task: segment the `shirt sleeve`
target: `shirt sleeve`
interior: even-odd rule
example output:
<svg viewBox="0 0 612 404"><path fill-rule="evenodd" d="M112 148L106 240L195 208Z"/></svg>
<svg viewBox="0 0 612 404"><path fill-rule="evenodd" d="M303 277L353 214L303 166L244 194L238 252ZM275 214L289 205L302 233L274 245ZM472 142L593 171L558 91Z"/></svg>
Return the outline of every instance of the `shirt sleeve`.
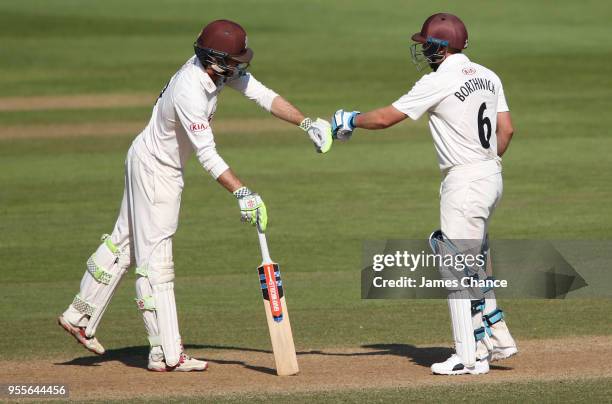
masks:
<svg viewBox="0 0 612 404"><path fill-rule="evenodd" d="M174 102L176 115L181 125L184 129L195 151L196 156L203 167L213 178L217 179L229 167L217 152L212 130L205 114L205 110L203 107L206 103L205 97L196 97L186 92L180 92L175 95Z"/></svg>
<svg viewBox="0 0 612 404"><path fill-rule="evenodd" d="M429 73L428 75L423 76L419 81L417 81L409 92L401 97L396 101L392 103L393 107L402 112L414 120L418 120L423 114L442 100L446 95L444 89L437 85Z"/></svg>
<svg viewBox="0 0 612 404"><path fill-rule="evenodd" d="M248 98L256 102L261 107L269 112L271 109L273 100L278 96L278 94L264 85L256 79L249 72L248 74L227 82L227 85L240 92Z"/></svg>
<svg viewBox="0 0 612 404"><path fill-rule="evenodd" d="M497 112L505 112L509 111L509 109L505 96L504 92L503 87L500 82L500 84L498 93L498 97Z"/></svg>

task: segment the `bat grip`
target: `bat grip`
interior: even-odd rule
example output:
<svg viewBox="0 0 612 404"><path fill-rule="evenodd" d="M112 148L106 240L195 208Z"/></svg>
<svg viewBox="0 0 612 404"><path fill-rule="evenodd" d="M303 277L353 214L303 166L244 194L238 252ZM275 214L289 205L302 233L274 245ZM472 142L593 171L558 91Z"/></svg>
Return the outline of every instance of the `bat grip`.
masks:
<svg viewBox="0 0 612 404"><path fill-rule="evenodd" d="M259 241L262 257L262 263L264 264L273 262L270 256L269 252L266 238L265 233L260 230L258 225L257 228Z"/></svg>

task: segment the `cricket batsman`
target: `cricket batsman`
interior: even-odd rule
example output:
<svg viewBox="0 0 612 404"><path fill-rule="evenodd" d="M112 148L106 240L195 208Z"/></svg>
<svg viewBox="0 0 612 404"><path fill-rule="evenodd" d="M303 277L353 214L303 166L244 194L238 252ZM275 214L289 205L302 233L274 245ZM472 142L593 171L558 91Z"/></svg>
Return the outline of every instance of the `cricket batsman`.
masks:
<svg viewBox="0 0 612 404"><path fill-rule="evenodd" d="M507 149L513 134L512 122L501 81L493 71L472 61L461 51L468 47L468 34L464 23L453 14L439 13L428 17L420 31L412 36L414 43L411 48L412 58L419 71L426 63L433 71L416 82L410 91L388 106L364 113L339 110L333 115L332 128L334 139L348 140L356 128L381 129L394 125L408 117L417 121L426 111L429 116L429 124L443 177L440 192L440 229L430 235L430 244L436 253L444 251L463 252L457 246L468 240L477 245L488 263L466 275L480 279L492 276L489 255L487 227L491 216L502 195L502 174L501 157ZM482 290L480 296L475 296L460 287L448 290L448 301L456 353L444 362L432 364L433 374L480 374L489 372L489 361L504 359L519 352L505 322L502 310L498 308L493 290Z"/></svg>
<svg viewBox="0 0 612 404"><path fill-rule="evenodd" d="M248 47L246 31L238 24L227 20L216 20L205 26L194 43L195 54L174 74L162 91L153 109L149 123L135 139L129 149L125 163L125 188L118 217L112 234L102 236L102 242L88 260L78 294L58 320L59 324L87 349L101 355L106 351L95 336L96 329L122 277L132 262L136 267L136 303L142 313L150 346L148 369L154 371L201 371L207 369L207 362L190 357L184 352L179 331L174 291L175 274L172 250L172 239L177 229L185 163L193 151L205 170L223 187L234 194L238 201L242 221L259 225L264 231L267 224L267 210L261 197L247 188L233 172L216 150L211 123L217 107L217 96L227 86L238 91L278 118L297 125L308 134L318 152L325 153L330 149L332 141L331 126L327 121L308 119L293 105L257 80L247 69L253 57L253 51Z"/></svg>

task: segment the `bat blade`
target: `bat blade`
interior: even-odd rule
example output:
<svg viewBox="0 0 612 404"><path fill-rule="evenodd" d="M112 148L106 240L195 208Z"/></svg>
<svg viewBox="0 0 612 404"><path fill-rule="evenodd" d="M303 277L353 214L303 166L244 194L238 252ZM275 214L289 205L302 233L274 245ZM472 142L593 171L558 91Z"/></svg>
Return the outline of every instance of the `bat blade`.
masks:
<svg viewBox="0 0 612 404"><path fill-rule="evenodd" d="M299 370L291 328L280 271L278 264L272 263L266 263L258 268L259 275L267 321L278 375L283 376L293 375L297 374Z"/></svg>

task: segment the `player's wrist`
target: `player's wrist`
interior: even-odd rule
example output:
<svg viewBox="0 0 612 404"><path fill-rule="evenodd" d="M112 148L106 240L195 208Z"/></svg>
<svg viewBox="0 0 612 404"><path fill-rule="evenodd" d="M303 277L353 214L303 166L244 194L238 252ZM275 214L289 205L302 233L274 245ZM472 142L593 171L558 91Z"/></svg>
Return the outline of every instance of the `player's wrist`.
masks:
<svg viewBox="0 0 612 404"><path fill-rule="evenodd" d="M241 187L234 191L233 194L237 199L240 199L253 194L253 193L249 188L245 186L241 186Z"/></svg>
<svg viewBox="0 0 612 404"><path fill-rule="evenodd" d="M312 118L306 117L298 124L299 128L306 132L308 132L312 126L313 122Z"/></svg>
<svg viewBox="0 0 612 404"><path fill-rule="evenodd" d="M353 130L358 127L357 126L356 120L357 116L361 114L359 111L353 111L349 120L350 129Z"/></svg>

